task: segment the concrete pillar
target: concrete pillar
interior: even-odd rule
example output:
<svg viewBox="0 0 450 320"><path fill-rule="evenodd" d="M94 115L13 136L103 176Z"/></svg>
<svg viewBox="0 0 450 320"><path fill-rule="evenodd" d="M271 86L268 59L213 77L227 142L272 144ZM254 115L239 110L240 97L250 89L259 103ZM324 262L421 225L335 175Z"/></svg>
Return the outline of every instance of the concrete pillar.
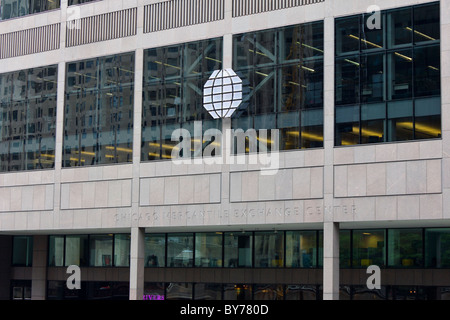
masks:
<svg viewBox="0 0 450 320"><path fill-rule="evenodd" d="M143 228L133 227L131 230L131 239L130 262L130 285L129 300L142 300L144 292L144 276L145 264L144 260L145 252L145 229Z"/></svg>
<svg viewBox="0 0 450 320"><path fill-rule="evenodd" d="M335 103L334 105L335 85L334 77L335 71L335 35L334 19L332 12L332 4L328 4L326 14L324 21L324 74L334 76L326 76L324 80L324 201L324 208L334 208L334 139ZM324 249L323 282L323 300L339 300L339 224L334 221L333 210L325 210L324 215Z"/></svg>
<svg viewBox="0 0 450 320"><path fill-rule="evenodd" d="M32 277L31 300L46 300L47 270L47 259L48 237L44 235L33 236L33 250L32 273Z"/></svg>
<svg viewBox="0 0 450 320"><path fill-rule="evenodd" d="M141 134L142 112L143 74L143 68L144 52L143 48L137 48L135 52L135 75L134 80L135 84L134 99L134 106L133 157L132 202L131 211L132 211L130 224L131 228L130 268L130 283L129 300L142 300L144 292L144 264L145 248L144 244L145 236L145 228L140 228L140 219L133 218L135 214L139 215L140 174L141 152ZM138 27L138 36L141 37L143 30L143 22L139 18ZM143 16L143 6L138 5L138 17Z"/></svg>
<svg viewBox="0 0 450 320"><path fill-rule="evenodd" d="M441 88L442 122L442 144L443 148L442 153L443 157L442 162L442 176L443 208L443 218L450 219L450 122L447 120L450 116L450 93L447 89L450 84L450 38L447 36L450 31L450 5L449 1L440 1L441 37Z"/></svg>
<svg viewBox="0 0 450 320"><path fill-rule="evenodd" d="M324 222L324 248L323 275L323 300L339 300L339 223L333 222Z"/></svg>

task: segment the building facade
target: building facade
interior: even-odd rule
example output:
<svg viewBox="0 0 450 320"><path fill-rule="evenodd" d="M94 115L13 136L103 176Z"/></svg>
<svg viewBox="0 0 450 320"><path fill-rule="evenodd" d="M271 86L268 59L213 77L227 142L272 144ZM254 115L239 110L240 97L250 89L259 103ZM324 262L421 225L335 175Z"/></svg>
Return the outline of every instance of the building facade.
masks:
<svg viewBox="0 0 450 320"><path fill-rule="evenodd" d="M280 300L395 299L448 299L450 288L450 148L450 97L446 90L450 77L450 5L449 1L409 0L385 1L345 0L135 0L59 1L0 0L0 299L143 299L144 295L158 295L168 299L276 299ZM243 87L229 102L227 93L204 85L223 69L234 71ZM205 107L212 99L222 107L238 99L240 103L233 115L216 120ZM81 290L67 288L68 266L81 267ZM369 289L367 267L374 265L381 269L381 289ZM179 131L189 133L191 140L180 139ZM224 90L225 78L214 81Z"/></svg>

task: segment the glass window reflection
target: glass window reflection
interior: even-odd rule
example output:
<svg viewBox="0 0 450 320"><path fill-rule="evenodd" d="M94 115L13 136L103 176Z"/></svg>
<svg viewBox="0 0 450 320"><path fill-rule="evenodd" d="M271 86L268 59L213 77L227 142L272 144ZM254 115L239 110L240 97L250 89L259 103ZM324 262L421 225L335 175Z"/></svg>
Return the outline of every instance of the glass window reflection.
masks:
<svg viewBox="0 0 450 320"><path fill-rule="evenodd" d="M193 234L189 233L184 234L169 234L167 240L167 265L170 267L193 267L194 263L194 238Z"/></svg>
<svg viewBox="0 0 450 320"><path fill-rule="evenodd" d="M189 130L192 140L201 138L193 135L192 129L194 122L200 122L202 126L202 133L211 128L221 129L221 121L212 121L213 119L203 106L203 87L211 75L213 71L222 69L222 38L217 38L165 47L148 49L144 51L144 59L142 129L141 161L172 159L172 152L178 155L183 152L191 152L191 156L196 157L202 155L194 153L199 150L179 150L174 148L180 143L172 140L172 134L174 130L183 128ZM203 147L201 151L205 148L208 141L203 141ZM220 150L220 144L215 148Z"/></svg>
<svg viewBox="0 0 450 320"><path fill-rule="evenodd" d="M303 268L315 268L317 265L317 236L315 231L286 231L286 267Z"/></svg>
<svg viewBox="0 0 450 320"><path fill-rule="evenodd" d="M196 233L195 238L195 267L222 267L222 233Z"/></svg>
<svg viewBox="0 0 450 320"><path fill-rule="evenodd" d="M102 164L124 163L132 161L134 81L134 52L120 55L91 59L67 64L67 72L64 127L63 167L88 166Z"/></svg>
<svg viewBox="0 0 450 320"><path fill-rule="evenodd" d="M60 8L60 0L2 0L0 3L0 20L5 20L9 19L46 11Z"/></svg>
<svg viewBox="0 0 450 320"><path fill-rule="evenodd" d="M224 242L224 250L225 262L224 266L233 268L240 267L252 267L253 265L252 253L253 249L253 237L251 232L232 232L228 233L225 233Z"/></svg>
<svg viewBox="0 0 450 320"><path fill-rule="evenodd" d="M441 94L440 73L440 3L427 4L385 11L381 12L381 29L367 30L366 20L367 16L355 16L336 19L336 61L335 84L336 124L335 128L336 146L420 139L441 138L441 108L437 104ZM421 102L424 97L434 101L432 111L425 111ZM348 112L343 120L344 110L341 106L345 106L348 111L353 108L353 118Z"/></svg>
<svg viewBox="0 0 450 320"><path fill-rule="evenodd" d="M402 267L407 268L416 267L422 267L423 263L423 244L422 229L390 229L388 232L388 266L393 267Z"/></svg>
<svg viewBox="0 0 450 320"><path fill-rule="evenodd" d="M232 118L232 128L245 130L249 128L280 129L279 141L271 141L278 144L280 150L286 150L304 148L323 147L323 70L323 22L317 22L237 35L233 39L233 68L248 86L249 92L244 94L242 109L238 118ZM302 117L302 110L316 110L316 123L312 124ZM243 123L248 124L244 129Z"/></svg>
<svg viewBox="0 0 450 320"><path fill-rule="evenodd" d="M385 230L353 230L352 240L353 242L353 259L352 266L358 268L358 267L365 268L371 265L376 265L383 268L386 264L385 259L386 250L385 241Z"/></svg>
<svg viewBox="0 0 450 320"><path fill-rule="evenodd" d="M284 232L255 232L255 267L284 267Z"/></svg>
<svg viewBox="0 0 450 320"><path fill-rule="evenodd" d="M0 74L0 172L46 169L54 168L55 150L57 75L57 66L47 66L4 74Z"/></svg>
<svg viewBox="0 0 450 320"><path fill-rule="evenodd" d="M150 235L146 235L145 240L145 267L165 267L165 258L166 238L165 234L152 234Z"/></svg>

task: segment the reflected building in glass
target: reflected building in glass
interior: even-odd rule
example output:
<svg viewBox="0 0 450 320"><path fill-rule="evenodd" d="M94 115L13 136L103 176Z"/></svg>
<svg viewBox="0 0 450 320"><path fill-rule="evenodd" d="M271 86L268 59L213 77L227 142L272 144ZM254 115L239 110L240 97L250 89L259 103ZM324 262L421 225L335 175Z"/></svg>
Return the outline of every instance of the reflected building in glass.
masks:
<svg viewBox="0 0 450 320"><path fill-rule="evenodd" d="M450 149L450 98L445 89L449 87L450 21L445 2L425 0L396 2L376 1L382 11L368 13L364 1L352 0L271 1L267 0L156 0L130 1L102 0L0 0L0 300L147 300L154 296L161 300L450 300ZM68 290L66 269L74 264L82 269L81 290ZM367 288L367 267L378 266L382 272L381 289ZM231 116L216 119L208 112L212 106L227 109L232 102L242 101ZM221 70L240 78L236 83L221 75Z"/></svg>
<svg viewBox="0 0 450 320"><path fill-rule="evenodd" d="M65 100L66 105L64 119L64 147L63 167L84 166L103 164L132 162L133 123L134 79L134 53L104 57L68 63L67 68Z"/></svg>

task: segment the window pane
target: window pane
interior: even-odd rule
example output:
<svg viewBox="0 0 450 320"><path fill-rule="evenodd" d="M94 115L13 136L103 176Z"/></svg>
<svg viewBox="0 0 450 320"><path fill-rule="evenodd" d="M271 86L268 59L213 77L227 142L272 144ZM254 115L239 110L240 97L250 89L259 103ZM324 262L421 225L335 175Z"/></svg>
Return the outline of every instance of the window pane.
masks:
<svg viewBox="0 0 450 320"><path fill-rule="evenodd" d="M112 259L113 235L90 235L90 266L112 266Z"/></svg>
<svg viewBox="0 0 450 320"><path fill-rule="evenodd" d="M0 97L1 101L0 126L0 170L4 172L41 169L50 169L54 167L55 155L56 105L57 66L49 66L17 71L0 75L0 86L2 87Z"/></svg>
<svg viewBox="0 0 450 320"><path fill-rule="evenodd" d="M295 63L299 63L301 58L301 53L304 51L301 45L302 35L302 30L301 26L297 25L297 26L288 27L280 29L280 42L281 40L280 49L280 59L282 63L287 63L291 62ZM308 44L305 43L303 46Z"/></svg>
<svg viewBox="0 0 450 320"><path fill-rule="evenodd" d="M363 55L360 57L361 69L361 102L376 102L385 100L385 77L384 54L378 54L376 55Z"/></svg>
<svg viewBox="0 0 450 320"><path fill-rule="evenodd" d="M417 99L415 102L415 127L414 125L416 139L426 139L441 138L441 99L436 97L437 98L433 98Z"/></svg>
<svg viewBox="0 0 450 320"><path fill-rule="evenodd" d="M323 22L314 22L301 25L302 30L300 42L301 47L300 48L301 53L304 60L308 60L313 57L322 57L324 54L324 37Z"/></svg>
<svg viewBox="0 0 450 320"><path fill-rule="evenodd" d="M429 5L421 5L385 11L381 12L382 29L367 30L366 20L361 24L361 35L355 36L357 22L362 17L356 16L336 20L336 71L335 106L351 104L355 115L350 116L350 109L335 108L336 146L420 139L431 139L441 137L441 112L437 102L441 89L439 30L439 4L435 3ZM426 108L418 98L435 97L436 101ZM380 53L355 55L357 51L369 50ZM359 49L351 43L350 39L359 42ZM364 14L364 20L370 17L370 14ZM373 106L368 103L381 103ZM385 102L389 102L386 110Z"/></svg>
<svg viewBox="0 0 450 320"><path fill-rule="evenodd" d="M68 3L69 6L78 4L87 3L92 1L96 1L94 0L69 0Z"/></svg>
<svg viewBox="0 0 450 320"><path fill-rule="evenodd" d="M389 134L388 141L400 141L411 140L414 138L413 121L413 102L410 100L401 101L393 102L388 103L388 136Z"/></svg>
<svg viewBox="0 0 450 320"><path fill-rule="evenodd" d="M446 228L440 228L436 229L425 229L425 251L426 267L437 268L450 268L450 229Z"/></svg>
<svg viewBox="0 0 450 320"><path fill-rule="evenodd" d="M339 235L339 260L340 268L350 268L351 266L351 261L350 257L351 253L351 231L349 230L340 230Z"/></svg>
<svg viewBox="0 0 450 320"><path fill-rule="evenodd" d="M247 107L242 109L239 119L233 119L232 124L233 129L278 129L279 133L279 149L284 150L323 147L323 119L314 125L304 123L301 129L299 114L306 109L317 109L316 115L323 118L323 46L323 22L318 22L256 32L252 35L247 34L234 36L233 67L244 82L248 82L248 93L243 95L243 105ZM247 124L244 128L240 124Z"/></svg>
<svg viewBox="0 0 450 320"><path fill-rule="evenodd" d="M404 9L388 11L387 16L387 26L388 30L387 34L388 46L390 48L398 46L403 45L411 44L413 35L412 28L412 8L406 8Z"/></svg>
<svg viewBox="0 0 450 320"><path fill-rule="evenodd" d="M338 19L336 21L336 54L339 55L343 53L347 53L361 50L360 49L360 40L359 42L360 34L359 28L360 24L360 17L350 17L352 18Z"/></svg>
<svg viewBox="0 0 450 320"><path fill-rule="evenodd" d="M336 72L335 76L336 82L336 104L338 105L358 103L360 96L360 66L359 57L355 56L353 56L343 59L336 59Z"/></svg>
<svg viewBox="0 0 450 320"><path fill-rule="evenodd" d="M412 97L413 87L413 78L412 74L413 70L412 65L413 59L412 50L404 50L393 53L389 53L387 56L387 64L388 70L387 74L388 94L388 99L392 100L410 98Z"/></svg>
<svg viewBox="0 0 450 320"><path fill-rule="evenodd" d="M88 235L82 235L78 236L76 235L66 235L65 254L65 265L68 266L72 265L83 266L88 266L89 254L88 249L89 245L88 240Z"/></svg>
<svg viewBox="0 0 450 320"><path fill-rule="evenodd" d="M286 231L286 267L294 267L309 268L313 268L317 266L317 239L315 231Z"/></svg>
<svg viewBox="0 0 450 320"><path fill-rule="evenodd" d="M175 151L175 155L182 155L174 147L179 143L172 140L172 132L177 129L193 127L194 121L201 121L203 125L213 118L204 108L202 94L204 85L214 70L222 69L222 39L218 38L146 50L144 54L144 78L142 124L142 138L141 161L147 161L172 158L172 151ZM215 126L219 126L219 122L215 122Z"/></svg>
<svg viewBox="0 0 450 320"><path fill-rule="evenodd" d="M385 17L384 19L385 13L383 12L379 12L379 17L380 21L372 21L373 17L373 13L368 13L363 15L363 19L361 39L361 50L374 50L381 49L385 47L384 43L385 31L384 33L385 28L384 23ZM375 22L380 24L378 29L378 25L373 25Z"/></svg>
<svg viewBox="0 0 450 320"><path fill-rule="evenodd" d="M24 266L28 267L32 266L33 252L33 240L32 236L14 236L13 239L12 266Z"/></svg>
<svg viewBox="0 0 450 320"><path fill-rule="evenodd" d="M384 267L386 265L385 260L385 230L353 230L353 267L367 267L371 265L376 265L380 267Z"/></svg>
<svg viewBox="0 0 450 320"><path fill-rule="evenodd" d="M284 300L284 286L282 285L267 285L259 284L253 286L254 294L254 299L257 300Z"/></svg>
<svg viewBox="0 0 450 320"><path fill-rule="evenodd" d="M190 234L169 234L167 241L167 263L169 267L193 267L193 234L189 233Z"/></svg>
<svg viewBox="0 0 450 320"><path fill-rule="evenodd" d="M32 1L28 0L2 0L0 3L0 20L4 20L24 16L30 14L42 12L49 10L60 8L60 0L36 0Z"/></svg>
<svg viewBox="0 0 450 320"><path fill-rule="evenodd" d="M423 244L422 233L422 229L390 229L388 232L388 265L395 267L421 267L423 263L423 258L422 256L423 252L422 248Z"/></svg>
<svg viewBox="0 0 450 320"><path fill-rule="evenodd" d="M63 266L64 262L64 236L50 236L49 239L49 258L48 265L58 267Z"/></svg>
<svg viewBox="0 0 450 320"><path fill-rule="evenodd" d="M131 239L130 235L124 234L125 235L120 234L122 235L115 235L114 240L114 265L117 267L126 267L130 266L130 243Z"/></svg>
<svg viewBox="0 0 450 320"><path fill-rule="evenodd" d="M146 282L145 284L144 282L144 295L150 295L157 296L158 299L158 295L161 300L164 300L165 296L164 297L165 291L165 284L163 283L150 283Z"/></svg>
<svg viewBox="0 0 450 320"><path fill-rule="evenodd" d="M348 106L344 107L336 107L336 123L335 142L336 146L354 145L359 143L360 139L359 116L360 111L358 106Z"/></svg>
<svg viewBox="0 0 450 320"><path fill-rule="evenodd" d="M377 143L385 141L385 129L386 107L386 103L381 103L379 104L366 104L361 106L361 143Z"/></svg>
<svg viewBox="0 0 450 320"><path fill-rule="evenodd" d="M225 267L252 267L252 239L253 241L252 233L248 232L237 232L233 233L225 233L224 253L225 257Z"/></svg>
<svg viewBox="0 0 450 320"><path fill-rule="evenodd" d="M318 148L323 147L323 139L324 141L323 132L323 109L322 108L316 109L305 110L301 112L301 149L310 148Z"/></svg>
<svg viewBox="0 0 450 320"><path fill-rule="evenodd" d="M191 283L167 283L166 286L166 294L165 299L170 300L192 300L193 296L193 284Z"/></svg>
<svg viewBox="0 0 450 320"><path fill-rule="evenodd" d="M255 32L255 44L252 52L254 56L256 66L260 67L273 65L277 63L277 59L275 51L276 49L276 45L275 41L276 37L276 31L272 30L268 30L270 31Z"/></svg>
<svg viewBox="0 0 450 320"><path fill-rule="evenodd" d="M206 283L205 284L201 283L196 283L194 287L194 299L197 300L222 300L222 284Z"/></svg>
<svg viewBox="0 0 450 320"><path fill-rule="evenodd" d="M434 95L439 95L441 91L440 90L440 46L431 46L433 47L416 48L414 52L414 63L415 67L414 72L414 80L415 96L418 97Z"/></svg>
<svg viewBox="0 0 450 320"><path fill-rule="evenodd" d="M434 41L440 39L440 15L439 4L431 4L433 5L420 6L414 7L414 43Z"/></svg>
<svg viewBox="0 0 450 320"><path fill-rule="evenodd" d="M283 267L284 263L284 232L255 232L255 267Z"/></svg>
<svg viewBox="0 0 450 320"><path fill-rule="evenodd" d="M288 300L317 300L317 297L318 291L316 286L308 285L287 285L285 291L285 299Z"/></svg>
<svg viewBox="0 0 450 320"><path fill-rule="evenodd" d="M145 267L165 267L165 258L166 240L166 236L163 234L153 234L149 235L146 235L145 240Z"/></svg>
<svg viewBox="0 0 450 320"><path fill-rule="evenodd" d="M224 300L252 300L252 286L247 284L225 284L224 287Z"/></svg>
<svg viewBox="0 0 450 320"><path fill-rule="evenodd" d="M118 55L85 60L67 64L64 129L64 145L63 166L66 167L131 162L133 126L134 74L134 52Z"/></svg>
<svg viewBox="0 0 450 320"><path fill-rule="evenodd" d="M250 81L250 85L253 89L253 102L255 106L255 114L262 114L273 113L276 111L275 106L276 106L275 99L275 82L276 74L274 68L262 68L260 69L255 69L253 76L253 81ZM269 129L274 127L266 127Z"/></svg>
<svg viewBox="0 0 450 320"><path fill-rule="evenodd" d="M195 267L222 267L222 233L196 233L195 238Z"/></svg>
<svg viewBox="0 0 450 320"><path fill-rule="evenodd" d="M281 96L281 103L279 109L279 111L287 112L294 111L298 109L301 102L300 99L300 88L301 84L296 82L299 77L301 71L298 65L292 65L282 68L280 71L281 88L280 92Z"/></svg>

